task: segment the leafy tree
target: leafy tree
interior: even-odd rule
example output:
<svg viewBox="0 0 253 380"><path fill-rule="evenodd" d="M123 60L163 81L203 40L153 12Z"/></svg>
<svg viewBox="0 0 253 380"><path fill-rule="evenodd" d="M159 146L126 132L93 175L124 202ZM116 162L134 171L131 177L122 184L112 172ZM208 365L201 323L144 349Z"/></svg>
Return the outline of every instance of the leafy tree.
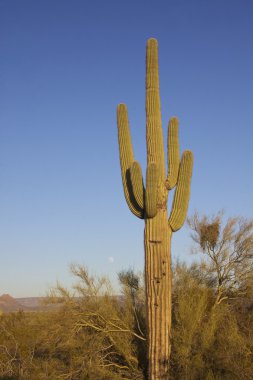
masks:
<svg viewBox="0 0 253 380"><path fill-rule="evenodd" d="M224 222L222 212L212 217L202 216L201 218L196 212L192 217L188 219L188 223L193 232L192 237L196 244L197 250L203 253L209 260L209 266L205 268L208 273L209 280L214 280L216 291L216 303L218 304L224 300L231 297L237 297L252 289L253 273L253 220L240 217L229 218Z"/></svg>

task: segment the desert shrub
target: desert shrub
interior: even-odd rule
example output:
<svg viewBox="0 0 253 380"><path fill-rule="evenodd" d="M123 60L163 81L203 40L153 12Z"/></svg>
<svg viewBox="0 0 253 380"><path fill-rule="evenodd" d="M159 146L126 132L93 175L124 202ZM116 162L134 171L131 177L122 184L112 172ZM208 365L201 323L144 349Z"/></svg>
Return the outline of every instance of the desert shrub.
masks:
<svg viewBox="0 0 253 380"><path fill-rule="evenodd" d="M50 379L61 380L112 380L129 379L142 380L147 378L145 310L143 277L132 270L119 272L119 280L121 287L121 294L115 297L110 284L107 278L91 276L85 267L72 266L72 271L77 281L71 292L58 284L48 295L48 303L56 303L59 307L43 312L26 313L22 312L0 315L0 379L25 380L31 379L42 380ZM170 378L177 380L223 380L252 379L253 367L253 313L252 288L248 283L247 292L233 299L228 298L218 303L213 273L208 271L208 263L203 262L189 265L178 263L173 267L173 282L172 345Z"/></svg>
<svg viewBox="0 0 253 380"><path fill-rule="evenodd" d="M90 276L87 270L80 266L72 266L72 272L78 280L71 292L59 285L52 290L48 298L48 302L59 303L59 308L51 312L41 313L19 313L7 314L0 317L0 328L2 333L0 340L0 372L2 379L7 376L19 379L71 379L75 380L84 379L112 380L129 379L143 379L143 370L139 364L138 357L139 353L138 341L146 341L140 327L140 323L137 319L140 314L140 304L138 300L138 289L135 289L134 299L129 287L122 283L122 297L113 295L110 283L106 278Z"/></svg>
<svg viewBox="0 0 253 380"><path fill-rule="evenodd" d="M184 265L178 264L174 270L173 315L173 320L172 339L173 337L171 364L171 376L175 379L195 380L200 379L252 379L253 367L253 347L248 330L251 330L251 338L252 336L252 312L247 314L247 324L248 328L246 328L246 319L243 324L238 312L237 302L225 302L218 304L215 302L216 296L212 288L208 287L202 276L196 277L196 265L192 268L188 268Z"/></svg>

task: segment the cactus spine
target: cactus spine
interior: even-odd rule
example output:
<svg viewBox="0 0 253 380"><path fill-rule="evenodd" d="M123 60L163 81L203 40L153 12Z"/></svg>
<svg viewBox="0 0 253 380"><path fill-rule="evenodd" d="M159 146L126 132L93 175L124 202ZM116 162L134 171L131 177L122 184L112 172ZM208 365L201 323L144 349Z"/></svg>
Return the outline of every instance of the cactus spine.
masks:
<svg viewBox="0 0 253 380"><path fill-rule="evenodd" d="M178 121L176 117L170 119L168 129L168 172L166 176L160 105L158 66L158 45L156 39L148 39L146 54L146 133L147 155L146 186L144 187L140 164L134 158L129 127L127 108L124 104L118 105L117 112L118 136L122 179L125 197L130 210L138 217L145 220L144 244L145 248L145 275L148 341L148 380L155 380L168 379L169 361L171 346L170 332L171 328L171 239L172 233L180 229L185 221L190 193L190 185L192 172L193 156L191 151L185 151L180 159L178 132ZM176 186L172 207L169 218L167 208L168 192Z"/></svg>

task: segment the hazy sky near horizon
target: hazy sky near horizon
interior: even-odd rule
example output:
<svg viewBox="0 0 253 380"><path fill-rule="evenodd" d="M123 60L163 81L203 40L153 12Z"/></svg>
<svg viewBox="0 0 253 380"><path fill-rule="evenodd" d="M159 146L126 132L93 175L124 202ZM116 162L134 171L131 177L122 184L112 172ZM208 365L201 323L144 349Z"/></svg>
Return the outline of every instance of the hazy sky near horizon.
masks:
<svg viewBox="0 0 253 380"><path fill-rule="evenodd" d="M68 271L69 263L85 264L93 272L108 274L115 283L117 271L131 267L141 271L143 267L143 222L131 215L124 199L119 165L116 120L116 106L123 101L128 106L135 156L145 171L146 157L145 132L145 44L149 37L157 37L159 46L160 85L163 126L165 141L169 116L177 115L180 121L180 149L193 149L195 158L189 214L196 210L210 214L224 208L228 216L240 215L252 218L253 202L252 192L253 184L252 166L253 162L253 48L253 2L249 0L191 0L126 1L8 0L0 0L0 247L0 294L9 293L15 297L44 295L47 289L58 280L67 286L73 283ZM191 261L189 231L185 227L173 236L173 257Z"/></svg>

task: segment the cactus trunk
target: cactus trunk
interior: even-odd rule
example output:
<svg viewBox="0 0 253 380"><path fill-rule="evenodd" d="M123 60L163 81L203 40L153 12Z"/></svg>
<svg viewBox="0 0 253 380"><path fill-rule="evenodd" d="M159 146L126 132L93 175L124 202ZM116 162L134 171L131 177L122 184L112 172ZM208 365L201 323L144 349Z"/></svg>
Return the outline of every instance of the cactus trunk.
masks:
<svg viewBox="0 0 253 380"><path fill-rule="evenodd" d="M171 324L171 241L172 232L179 230L185 221L190 193L193 158L191 151L185 151L180 159L178 135L178 120L174 117L170 119L169 123L167 143L168 149L167 155L168 163L168 170L166 174L160 106L158 65L158 45L156 39L149 39L147 44L146 67L146 133L147 155L146 186L144 186L140 164L134 158L129 127L127 108L124 104L119 104L117 113L118 135L122 180L126 201L131 212L140 219L145 219L145 282L146 288L148 363L148 380L161 380L169 378L169 361L171 346L170 334ZM176 186L169 220L167 213L167 202L169 190Z"/></svg>
<svg viewBox="0 0 253 380"><path fill-rule="evenodd" d="M148 361L149 365L148 380L157 380L168 379L169 361L171 346L170 341L171 319L171 254L170 250L171 244L171 231L168 224L167 210L159 210L155 218L146 220L144 240L145 250L145 272L146 294L147 326L148 334L147 333L148 345Z"/></svg>

